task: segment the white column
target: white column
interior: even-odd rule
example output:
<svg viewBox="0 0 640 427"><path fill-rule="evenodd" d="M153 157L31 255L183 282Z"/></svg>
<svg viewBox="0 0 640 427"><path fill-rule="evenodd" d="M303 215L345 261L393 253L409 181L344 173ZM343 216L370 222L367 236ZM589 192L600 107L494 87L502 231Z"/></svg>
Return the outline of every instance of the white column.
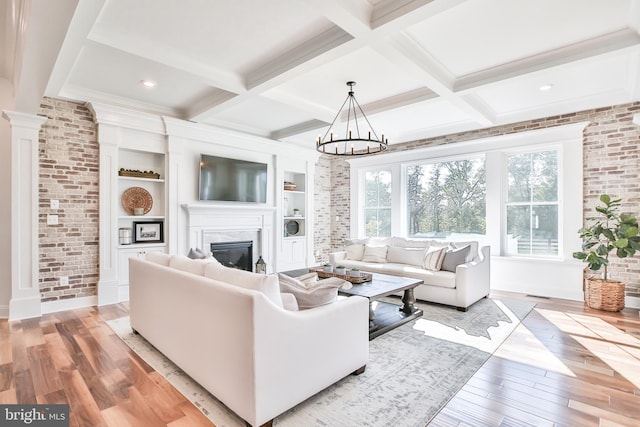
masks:
<svg viewBox="0 0 640 427"><path fill-rule="evenodd" d="M118 154L118 127L99 122L98 142L100 147L99 196L99 276L97 293L98 306L119 303L118 290L119 282L118 278L117 241L117 176Z"/></svg>
<svg viewBox="0 0 640 427"><path fill-rule="evenodd" d="M41 302L39 286L38 238L39 192L39 170L38 149L40 128L47 118L23 113L3 111L3 117L10 121L11 131L11 284L11 297L9 305L9 320L16 320L41 316Z"/></svg>

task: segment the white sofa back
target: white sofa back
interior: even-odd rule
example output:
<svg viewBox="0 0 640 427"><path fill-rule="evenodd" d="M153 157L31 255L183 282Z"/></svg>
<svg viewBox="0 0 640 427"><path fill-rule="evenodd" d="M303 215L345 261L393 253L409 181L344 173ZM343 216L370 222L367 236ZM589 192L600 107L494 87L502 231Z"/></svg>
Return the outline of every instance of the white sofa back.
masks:
<svg viewBox="0 0 640 427"><path fill-rule="evenodd" d="M365 298L353 297L339 300L334 303L308 310L296 312L286 311L262 293L146 260L131 258L130 263L130 312L131 326L153 345L237 414L252 425L261 425L366 364L368 357L368 302Z"/></svg>

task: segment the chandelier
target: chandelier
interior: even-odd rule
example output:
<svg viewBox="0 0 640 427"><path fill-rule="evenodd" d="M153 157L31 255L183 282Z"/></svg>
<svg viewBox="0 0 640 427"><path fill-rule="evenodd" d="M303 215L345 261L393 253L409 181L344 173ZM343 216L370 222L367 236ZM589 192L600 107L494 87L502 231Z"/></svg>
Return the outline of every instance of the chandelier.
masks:
<svg viewBox="0 0 640 427"><path fill-rule="evenodd" d="M349 91L347 97L323 137L319 136L316 142L316 148L319 152L332 155L353 156L373 154L385 151L388 147L388 140L385 140L383 133L379 138L374 130L357 100L354 95L353 87L357 83L353 81L348 81ZM343 139L333 132L332 129L337 119L343 114L346 115L346 125ZM367 126L366 131L366 137L361 135L360 122L366 122ZM346 112L344 112L346 105Z"/></svg>

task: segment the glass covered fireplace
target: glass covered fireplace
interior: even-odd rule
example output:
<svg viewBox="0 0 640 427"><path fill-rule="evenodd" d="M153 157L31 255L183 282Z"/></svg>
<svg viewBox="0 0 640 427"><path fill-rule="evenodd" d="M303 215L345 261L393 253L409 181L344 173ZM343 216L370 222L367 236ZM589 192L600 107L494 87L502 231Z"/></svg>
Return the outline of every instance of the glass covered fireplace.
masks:
<svg viewBox="0 0 640 427"><path fill-rule="evenodd" d="M253 271L253 241L233 241L231 242L216 242L210 244L210 249L215 259L225 266L248 271Z"/></svg>

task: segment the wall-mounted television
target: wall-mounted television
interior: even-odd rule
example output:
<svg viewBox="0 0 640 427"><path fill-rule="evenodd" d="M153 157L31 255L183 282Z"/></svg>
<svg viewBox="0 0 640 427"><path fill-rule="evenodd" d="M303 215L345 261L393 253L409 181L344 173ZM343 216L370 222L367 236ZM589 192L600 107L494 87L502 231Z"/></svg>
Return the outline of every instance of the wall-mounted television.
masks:
<svg viewBox="0 0 640 427"><path fill-rule="evenodd" d="M200 161L199 192L199 201L224 201L237 202L266 203L267 195L267 164L256 162L202 154Z"/></svg>

